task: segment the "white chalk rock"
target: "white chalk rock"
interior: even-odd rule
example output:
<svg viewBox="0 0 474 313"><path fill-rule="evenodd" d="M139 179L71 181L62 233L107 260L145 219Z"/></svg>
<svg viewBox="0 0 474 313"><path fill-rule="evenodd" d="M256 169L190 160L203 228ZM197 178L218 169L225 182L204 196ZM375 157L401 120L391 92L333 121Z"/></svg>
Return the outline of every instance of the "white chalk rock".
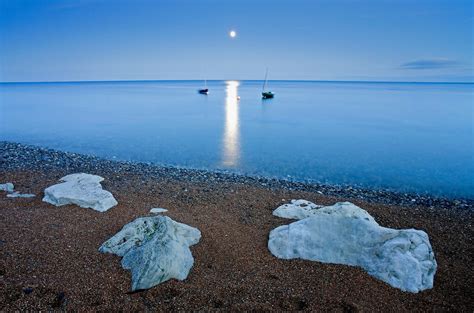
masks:
<svg viewBox="0 0 474 313"><path fill-rule="evenodd" d="M376 222L368 212L349 202L339 202L331 206L327 206L317 205L309 201L299 199L301 200L291 200L291 204L286 204L279 207L273 211L273 215L275 215L283 218L294 219L303 219L312 216L324 214L329 214L335 216L345 216L357 218L362 218Z"/></svg>
<svg viewBox="0 0 474 313"><path fill-rule="evenodd" d="M152 208L150 211L150 213L151 213L157 214L166 212L169 210L162 208Z"/></svg>
<svg viewBox="0 0 474 313"><path fill-rule="evenodd" d="M122 262L122 267L126 269L130 269L132 274L132 291L151 288L156 285L173 278L180 280L184 280L188 275L190 270L193 266L194 260L189 247L199 242L201 235L199 230L190 226L174 221L167 216L157 216L138 218L124 226L121 231L105 242L99 249L100 252L116 254L123 257Z"/></svg>
<svg viewBox="0 0 474 313"><path fill-rule="evenodd" d="M343 264L362 267L371 275L401 290L415 293L423 290L432 288L437 265L427 234L420 230L409 229L399 230L382 227L365 211L350 203L346 202L316 210L308 217L288 225L278 227L270 232L268 247L272 254L283 259L299 258L328 263Z"/></svg>
<svg viewBox="0 0 474 313"><path fill-rule="evenodd" d="M36 196L33 194L22 194L18 192L14 192L6 195L8 196L6 197L13 198L31 198Z"/></svg>
<svg viewBox="0 0 474 313"><path fill-rule="evenodd" d="M318 205L306 200L300 199L298 200L291 200L291 203L282 205L273 211L273 215L278 216L283 218L296 219L300 219L305 218L312 215L314 211L315 211L323 206Z"/></svg>
<svg viewBox="0 0 474 313"><path fill-rule="evenodd" d="M0 191L13 192L14 190L14 185L11 183L6 183L4 184L0 184Z"/></svg>
<svg viewBox="0 0 474 313"><path fill-rule="evenodd" d="M117 204L117 202L111 193L102 189L100 182L104 180L102 177L95 175L81 173L68 175L60 179L62 183L51 186L45 189L43 201L58 206L70 204L75 204L84 208L91 208L97 211L104 212Z"/></svg>

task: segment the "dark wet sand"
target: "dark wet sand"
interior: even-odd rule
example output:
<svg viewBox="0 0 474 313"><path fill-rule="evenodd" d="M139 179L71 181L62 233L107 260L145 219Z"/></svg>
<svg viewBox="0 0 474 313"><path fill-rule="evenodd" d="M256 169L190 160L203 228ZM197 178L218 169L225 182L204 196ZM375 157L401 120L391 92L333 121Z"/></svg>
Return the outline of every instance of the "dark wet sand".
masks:
<svg viewBox="0 0 474 313"><path fill-rule="evenodd" d="M366 202L361 200L326 196L313 192L264 187L233 182L188 182L186 178L152 177L131 171L109 172L102 170L87 172L105 177L104 188L112 192L119 202L117 206L104 213L71 205L56 207L41 201L44 188L53 184L61 177L72 172L67 170L50 168L46 170L8 169L0 167L0 182L14 182L16 191L37 193L34 199L10 199L0 192L0 311L49 309L82 310L168 311L175 310L247 310L270 311L280 310L369 311L471 311L474 307L473 280L473 210L467 209L420 206L401 206ZM300 260L280 260L272 256L267 249L268 234L271 229L291 221L272 216L272 210L289 199L306 199L319 204L330 204L345 200L351 201L368 211L382 226L398 228L417 228L428 232L438 265L433 289L416 294L402 292L372 277L359 268ZM127 223L140 216L146 216L152 207L163 207L169 210L166 214L175 220L199 228L202 233L202 240L191 248L195 263L186 281L172 280L145 291L130 293L130 273L120 267L120 257L98 253L98 247Z"/></svg>

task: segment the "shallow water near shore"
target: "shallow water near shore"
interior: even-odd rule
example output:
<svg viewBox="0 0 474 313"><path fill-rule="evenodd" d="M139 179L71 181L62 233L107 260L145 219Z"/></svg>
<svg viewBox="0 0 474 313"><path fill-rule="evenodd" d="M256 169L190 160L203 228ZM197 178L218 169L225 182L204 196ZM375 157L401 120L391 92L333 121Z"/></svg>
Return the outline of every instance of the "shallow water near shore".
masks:
<svg viewBox="0 0 474 313"><path fill-rule="evenodd" d="M174 165L196 168L223 169L244 173L338 184L358 185L370 188L384 188L401 191L456 197L474 198L473 116L474 84L315 82L278 81L270 82L269 87L277 95L273 100L260 100L261 81L212 81L207 84L211 93L207 96L196 93L203 83L196 81L153 81L146 82L23 83L0 84L0 139L42 146L61 150L90 154L111 159Z"/></svg>

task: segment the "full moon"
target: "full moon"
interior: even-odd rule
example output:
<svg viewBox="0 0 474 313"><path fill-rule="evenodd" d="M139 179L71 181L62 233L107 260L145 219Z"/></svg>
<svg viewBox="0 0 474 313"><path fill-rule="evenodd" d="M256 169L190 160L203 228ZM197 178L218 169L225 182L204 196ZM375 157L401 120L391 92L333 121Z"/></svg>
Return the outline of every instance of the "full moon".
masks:
<svg viewBox="0 0 474 313"><path fill-rule="evenodd" d="M229 35L231 38L235 38L236 36L236 32L233 30L232 29L229 33Z"/></svg>

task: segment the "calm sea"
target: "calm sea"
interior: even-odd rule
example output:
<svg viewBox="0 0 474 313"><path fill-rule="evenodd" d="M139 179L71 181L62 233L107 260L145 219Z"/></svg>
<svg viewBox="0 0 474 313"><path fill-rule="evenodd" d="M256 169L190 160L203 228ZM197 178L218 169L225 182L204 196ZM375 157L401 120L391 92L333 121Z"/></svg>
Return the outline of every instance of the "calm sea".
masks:
<svg viewBox="0 0 474 313"><path fill-rule="evenodd" d="M0 84L0 139L99 156L111 159L147 162L196 168L223 169L244 173L336 184L345 184L448 196L474 198L473 124L474 84L324 82L271 81L268 88L277 94L273 100L260 99L262 81L208 81L209 96L196 93L204 82L196 81L152 81L148 82L108 82Z"/></svg>

